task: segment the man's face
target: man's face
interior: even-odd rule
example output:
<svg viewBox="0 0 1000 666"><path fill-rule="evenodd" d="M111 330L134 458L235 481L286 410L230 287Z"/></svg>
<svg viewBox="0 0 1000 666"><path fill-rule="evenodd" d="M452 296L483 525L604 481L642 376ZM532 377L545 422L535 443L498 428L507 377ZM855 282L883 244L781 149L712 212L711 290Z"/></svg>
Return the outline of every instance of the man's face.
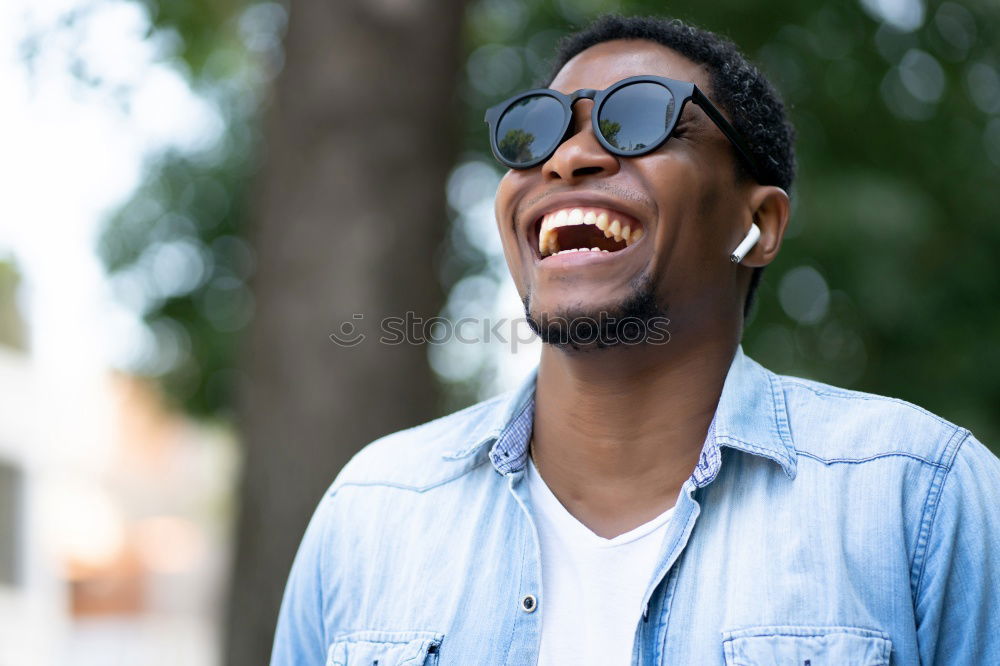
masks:
<svg viewBox="0 0 1000 666"><path fill-rule="evenodd" d="M571 135L543 164L527 170L510 170L501 180L494 207L507 261L520 295L533 319L586 316L598 319L602 313L622 317L638 302L659 312L669 311L672 334L699 330L741 317L746 278L729 262L728 255L740 240L752 214L747 202L748 186L737 182L729 141L696 104L687 103L673 136L653 152L637 157L621 158L605 151L594 135L590 124L591 99L576 102ZM563 67L550 87L567 94L582 88L603 89L629 76L649 74L694 82L711 98L707 73L699 66L666 47L651 42L618 40L599 44L580 53ZM591 239L575 237L579 230L557 227L554 233L540 228L552 213L580 208L583 212L606 213L609 226L616 219L630 228L630 243L619 251L551 254L552 245L539 250L539 237L564 249Z"/></svg>

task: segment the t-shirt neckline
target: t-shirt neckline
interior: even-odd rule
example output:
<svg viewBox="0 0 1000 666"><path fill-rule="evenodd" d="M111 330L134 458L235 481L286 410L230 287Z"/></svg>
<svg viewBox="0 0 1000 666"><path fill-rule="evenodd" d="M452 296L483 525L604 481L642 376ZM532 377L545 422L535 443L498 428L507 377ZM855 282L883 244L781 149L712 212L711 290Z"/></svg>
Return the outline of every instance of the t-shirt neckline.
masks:
<svg viewBox="0 0 1000 666"><path fill-rule="evenodd" d="M668 522L674 510L676 504L652 519L610 539L598 535L572 515L553 493L541 476L530 455L528 455L528 481L533 501L544 503L543 510L554 520L558 521L562 528L573 533L575 538L584 540L594 547L613 548L633 543L651 534Z"/></svg>

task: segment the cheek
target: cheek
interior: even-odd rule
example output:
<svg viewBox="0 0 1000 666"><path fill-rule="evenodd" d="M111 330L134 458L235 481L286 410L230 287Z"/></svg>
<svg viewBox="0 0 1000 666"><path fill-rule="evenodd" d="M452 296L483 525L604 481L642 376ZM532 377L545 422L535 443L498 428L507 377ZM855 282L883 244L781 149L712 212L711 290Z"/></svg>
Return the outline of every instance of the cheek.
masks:
<svg viewBox="0 0 1000 666"><path fill-rule="evenodd" d="M726 236L734 211L733 188L723 183L713 174L706 174L696 165L686 162L679 164L675 162L672 169L662 169L652 186L660 193L657 197L662 221L665 227L663 241L670 239L684 247L686 251L702 257L708 257L719 253L718 246Z"/></svg>
<svg viewBox="0 0 1000 666"><path fill-rule="evenodd" d="M703 165L682 155L664 155L641 172L649 192L653 194L658 209L657 250L653 265L668 301L680 308L691 297L697 302L704 301L706 293L716 293L723 285L729 264L728 231L733 223L735 199L732 185L723 181L719 175L705 172Z"/></svg>
<svg viewBox="0 0 1000 666"><path fill-rule="evenodd" d="M705 253L713 258L718 256L728 260L728 256L731 250L728 246L732 228L737 225L741 212L740 202L734 195L733 186L714 182L712 187L707 187L699 206L702 218L706 223L700 234Z"/></svg>
<svg viewBox="0 0 1000 666"><path fill-rule="evenodd" d="M494 205L494 211L497 231L499 235L509 262L516 245L516 239L513 227L514 199L514 191L506 177L501 181L496 193Z"/></svg>
<svg viewBox="0 0 1000 666"><path fill-rule="evenodd" d="M651 162L642 171L643 187L655 199L657 220L656 239L659 251L667 260L675 252L681 250L686 254L690 253L698 243L702 231L700 219L705 209L706 192L704 183L688 161L671 156L662 156Z"/></svg>
<svg viewBox="0 0 1000 666"><path fill-rule="evenodd" d="M509 175L505 175L500 181L497 188L494 199L494 207L498 228L502 230L503 226L503 220L510 220L512 213L512 203L514 196L514 187L510 179Z"/></svg>
<svg viewBox="0 0 1000 666"><path fill-rule="evenodd" d="M510 172L501 179L495 196L494 211L497 230L501 241L506 261L516 284L521 287L521 262L520 246L513 226L513 215L516 202L520 195L521 188L517 182L518 178L516 172Z"/></svg>

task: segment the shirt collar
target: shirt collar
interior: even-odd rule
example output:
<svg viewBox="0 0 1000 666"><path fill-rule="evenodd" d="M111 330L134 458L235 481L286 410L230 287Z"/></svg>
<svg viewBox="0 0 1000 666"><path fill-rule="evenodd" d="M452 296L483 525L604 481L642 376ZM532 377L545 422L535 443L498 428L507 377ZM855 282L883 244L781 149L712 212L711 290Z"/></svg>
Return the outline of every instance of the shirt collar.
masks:
<svg viewBox="0 0 1000 666"><path fill-rule="evenodd" d="M779 378L745 355L738 346L729 369L715 414L698 463L692 475L695 485L701 487L715 479L721 466L721 450L724 446L771 459L780 465L789 478L795 477L797 454L792 441L784 395ZM534 397L537 369L533 369L516 390L498 399L493 418L487 419L476 429L470 445L443 454L448 460L468 457L491 443L489 457L498 474L506 474L522 470L526 464L534 413Z"/></svg>
<svg viewBox="0 0 1000 666"><path fill-rule="evenodd" d="M532 369L518 387L494 399L496 404L492 411L492 415L479 422L472 430L469 445L445 452L442 457L452 460L466 458L476 453L486 445L493 444L491 452L497 449L497 442L512 443L523 437L523 447L527 448L533 422L534 398L537 371L537 367ZM527 433L524 429L526 419Z"/></svg>
<svg viewBox="0 0 1000 666"><path fill-rule="evenodd" d="M787 410L780 378L745 355L740 345L736 351L726 378L706 445L693 475L696 485L701 487L713 480L718 473L723 446L768 458L778 463L789 478L795 478L797 455L791 435Z"/></svg>

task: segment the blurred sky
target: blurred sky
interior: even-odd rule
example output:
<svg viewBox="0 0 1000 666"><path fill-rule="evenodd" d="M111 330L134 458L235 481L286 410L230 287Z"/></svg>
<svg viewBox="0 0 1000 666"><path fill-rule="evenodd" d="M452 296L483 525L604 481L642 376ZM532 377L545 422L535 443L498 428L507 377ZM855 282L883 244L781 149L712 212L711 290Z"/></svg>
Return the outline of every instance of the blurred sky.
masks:
<svg viewBox="0 0 1000 666"><path fill-rule="evenodd" d="M133 2L110 0L4 0L0 5L0 145L4 146L0 163L0 259L13 257L23 277L18 301L29 327L31 352L39 370L69 390L85 387L111 364L121 366L148 352L151 341L135 314L113 299L95 248L105 217L126 199L141 178L144 159L169 145L191 150L206 147L218 138L223 122L213 106L193 93L182 75L159 57L169 49L168 36L147 39L149 21L142 7Z"/></svg>

